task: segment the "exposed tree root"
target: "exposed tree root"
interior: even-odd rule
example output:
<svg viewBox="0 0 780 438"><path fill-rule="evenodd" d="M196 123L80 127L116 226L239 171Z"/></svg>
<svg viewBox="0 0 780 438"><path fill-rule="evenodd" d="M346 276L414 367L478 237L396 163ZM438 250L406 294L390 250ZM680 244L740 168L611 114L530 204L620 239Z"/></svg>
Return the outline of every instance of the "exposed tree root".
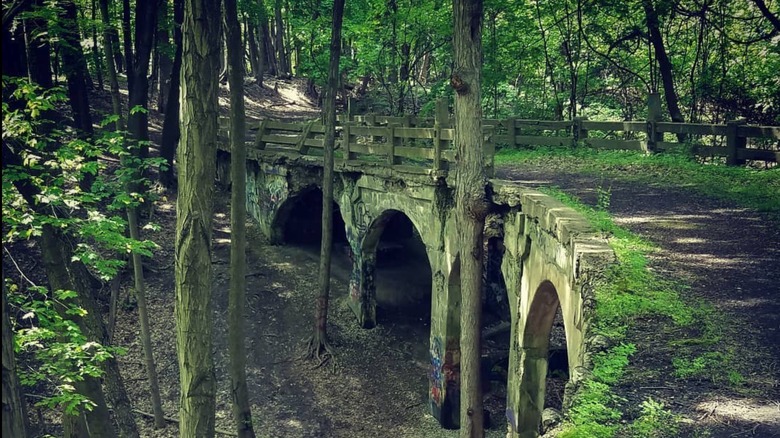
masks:
<svg viewBox="0 0 780 438"><path fill-rule="evenodd" d="M319 368L328 363L335 367L335 358L334 351L329 342L326 334L316 330L315 332L305 343L300 359L303 360L313 360L315 363L313 369Z"/></svg>

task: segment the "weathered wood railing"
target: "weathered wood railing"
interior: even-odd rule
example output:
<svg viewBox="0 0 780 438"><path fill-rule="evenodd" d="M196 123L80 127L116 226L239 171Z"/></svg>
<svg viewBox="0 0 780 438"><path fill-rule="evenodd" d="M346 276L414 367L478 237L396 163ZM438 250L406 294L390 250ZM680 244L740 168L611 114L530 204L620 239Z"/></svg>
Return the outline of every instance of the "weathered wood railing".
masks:
<svg viewBox="0 0 780 438"><path fill-rule="evenodd" d="M486 168L491 176L496 145L514 148L528 145L557 146L586 146L599 149L644 151L649 153L660 152L683 148L698 156L711 157L725 157L726 164L735 165L743 164L748 160L762 160L768 162L780 163L780 126L752 126L736 121L725 124L702 124L653 121L592 121L581 117L571 121L551 121L510 118L506 119L484 119ZM445 103L440 101L436 106L436 117L403 116L397 117L373 115L339 116L336 143L336 161L341 164L366 164L392 167L398 170L446 176L455 161L453 118L448 113ZM254 145L248 152L249 157L272 153L284 153L305 156L321 156L324 139L324 127L320 121L285 123L266 120L250 128L249 133ZM685 134L687 139L683 144L676 140L675 134ZM228 150L227 142L223 140L221 148ZM222 128L227 126L227 119L221 119Z"/></svg>

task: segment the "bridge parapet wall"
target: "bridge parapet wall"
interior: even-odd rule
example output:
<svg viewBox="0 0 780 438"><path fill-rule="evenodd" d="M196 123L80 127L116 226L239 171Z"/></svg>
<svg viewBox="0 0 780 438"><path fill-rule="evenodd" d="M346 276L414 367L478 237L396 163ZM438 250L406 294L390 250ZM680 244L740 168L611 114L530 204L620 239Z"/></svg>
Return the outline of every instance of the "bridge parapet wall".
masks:
<svg viewBox="0 0 780 438"><path fill-rule="evenodd" d="M508 380L507 416L510 437L536 437L545 400L545 380L547 375L550 334L559 305L565 332L565 343L570 377L564 397L564 409L568 405L590 363L587 349L589 334L587 328L592 314L595 287L615 260L614 253L600 233L579 213L551 197L532 189L506 181L492 180L494 204L508 209L503 215L505 252L502 265L511 312L510 365Z"/></svg>

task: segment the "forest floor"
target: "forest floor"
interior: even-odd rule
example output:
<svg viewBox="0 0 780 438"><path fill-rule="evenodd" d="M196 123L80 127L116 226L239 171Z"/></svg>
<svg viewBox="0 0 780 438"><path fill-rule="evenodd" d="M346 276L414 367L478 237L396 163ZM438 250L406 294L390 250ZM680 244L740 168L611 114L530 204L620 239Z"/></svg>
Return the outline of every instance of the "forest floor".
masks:
<svg viewBox="0 0 780 438"><path fill-rule="evenodd" d="M377 328L361 330L346 305L349 269L345 255L337 253L334 262L328 335L337 354L331 364L316 369L311 362L298 360L304 340L312 332L318 263L317 249L294 246L270 246L249 220L247 246L247 373L255 430L262 437L455 437L458 431L442 430L428 412L429 323L419 311L381 314ZM774 436L780 434L780 295L780 225L768 223L760 215L676 189L634 185L620 180L568 173L563 169L515 165L498 169L500 177L521 181L531 186L555 185L580 197L587 203L595 204L595 188L607 184L611 187L610 211L618 223L656 242L661 249L652 256L652 268L663 276L689 284L691 294L707 300L733 318L738 341L754 350L754 376L746 376L748 390L742 392L704 382L678 381L671 376L670 347L657 339L653 320L642 326L648 333L636 334L639 352L631 359L638 378L619 386L619 395L639 403L650 395L685 417L691 436ZM168 417L178 418L179 388L174 319L174 279L175 193L162 193L148 218L161 228L144 236L160 245L147 272L150 321L164 411ZM217 428L228 435L234 431L227 371L227 304L230 236L228 194L217 192L213 241L213 281L214 355L217 379ZM254 120L264 116L284 120L319 117L319 110L304 95L302 81L269 81L262 90L255 85L247 87L247 116ZM135 308L120 310L114 342L129 351L119 359L127 390L137 410L152 412ZM494 384L485 401L496 423L487 433L491 438L506 435L502 396L506 389ZM155 430L150 417L138 414L138 423L144 437L178 437L178 424L170 420L164 429ZM163 115L150 110L150 127L153 143L158 144ZM120 286L124 297L132 287L132 276L125 272ZM399 273L388 287L403 286L406 277ZM226 116L227 92L219 97ZM750 382L761 382L757 389Z"/></svg>

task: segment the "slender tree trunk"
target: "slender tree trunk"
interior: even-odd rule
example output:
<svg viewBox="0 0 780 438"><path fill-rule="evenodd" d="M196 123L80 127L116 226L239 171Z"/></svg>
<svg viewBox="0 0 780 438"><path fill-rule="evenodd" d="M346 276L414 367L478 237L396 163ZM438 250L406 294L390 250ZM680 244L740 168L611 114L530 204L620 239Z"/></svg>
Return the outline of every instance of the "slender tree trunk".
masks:
<svg viewBox="0 0 780 438"><path fill-rule="evenodd" d="M249 400L246 373L246 353L244 332L246 300L245 294L246 284L245 244L246 234L246 171L244 81L244 54L241 39L236 0L224 0L224 10L226 37L228 56L228 77L230 93L231 195L231 222L230 285L228 315L228 344L230 363L231 396L233 403L233 410L239 438L255 438Z"/></svg>
<svg viewBox="0 0 780 438"><path fill-rule="evenodd" d="M128 89L129 99L128 132L132 147L136 148L134 154L141 159L148 157L148 116L146 111L134 111L134 108L148 109L148 99L149 83L147 74L149 67L157 19L157 9L160 4L160 0L136 0L136 18L134 39L135 49L132 55L132 68L128 68ZM136 190L142 190L140 186L136 185Z"/></svg>
<svg viewBox="0 0 780 438"><path fill-rule="evenodd" d="M102 91L104 87L103 78L103 74L102 61L99 49L98 48L97 25L96 17L97 11L96 0L92 0L91 5L91 12L92 44L93 61L95 66L96 77L98 82L98 89Z"/></svg>
<svg viewBox="0 0 780 438"><path fill-rule="evenodd" d="M133 252L132 257L134 274L135 294L138 303L139 321L141 336L141 341L145 359L145 366L150 387L152 405L154 416L155 428L159 429L165 427L165 421L161 403L160 393L157 374L153 354L149 324L148 308L146 302L146 290L143 272L142 258L140 254ZM136 207L128 207L127 212L129 233L131 238L137 241L140 240L138 225L138 215Z"/></svg>
<svg viewBox="0 0 780 438"><path fill-rule="evenodd" d="M307 357L317 359L320 365L327 360L327 356L321 356L323 352L333 356L327 337L327 321L329 301L330 279L333 226L333 194L335 135L336 119L336 96L338 91L339 73L339 64L341 48L341 33L344 5L344 0L334 0L328 79L323 108L323 118L325 125L323 181L322 220L322 232L319 271L319 294L316 300L314 332L307 345Z"/></svg>
<svg viewBox="0 0 780 438"><path fill-rule="evenodd" d="M170 80L169 95L166 104L165 114L160 151L160 156L165 159L167 164L165 168L160 170L160 182L167 188L175 187L174 168L174 158L179 140L180 132L179 98L182 57L182 37L181 26L183 18L183 0L174 0L174 42L176 49Z"/></svg>
<svg viewBox="0 0 780 438"><path fill-rule="evenodd" d="M266 55L266 62L268 75L276 76L278 71L274 47L272 42L271 33L268 20L263 19L261 27L262 32L261 39L262 45L264 48L264 52Z"/></svg>
<svg viewBox="0 0 780 438"><path fill-rule="evenodd" d="M2 288L2 437L27 437L27 418L24 404L21 398L21 393L16 371L14 348L13 333L7 302L7 293L5 285L5 272L2 276L3 283Z"/></svg>
<svg viewBox="0 0 780 438"><path fill-rule="evenodd" d="M176 294L175 315L177 330L177 351L180 373L180 436L184 438L197 437L213 437L215 432L215 374L212 354L211 261L211 246L214 181L216 161L218 118L218 87L220 20L220 0L185 0L183 30L181 139L178 154L179 173L175 259Z"/></svg>
<svg viewBox="0 0 780 438"><path fill-rule="evenodd" d="M457 151L457 170L455 200L455 216L461 263L461 380L460 437L484 437L482 390L480 381L482 265L484 221L487 213L486 188L487 179L484 164L481 97L481 73L482 59L481 44L483 5L481 0L453 0L454 26L453 42L454 54L454 70L451 83L455 91L455 140Z"/></svg>
<svg viewBox="0 0 780 438"><path fill-rule="evenodd" d="M115 59L114 47L111 42L116 36L116 30L111 23L108 5L108 0L99 0L99 6L103 23L103 46L107 63L107 71L109 83L113 113L119 118L114 128L121 131L125 130L124 115L122 108L121 98L115 63L108 60Z"/></svg>
<svg viewBox="0 0 780 438"><path fill-rule="evenodd" d="M275 31L278 66L277 71L278 77L283 78L289 77L290 73L286 50L284 42L284 24L281 11L281 0L275 0L274 9L276 32Z"/></svg>
<svg viewBox="0 0 780 438"><path fill-rule="evenodd" d="M158 71L159 75L158 82L159 87L158 90L157 109L159 113L165 111L165 102L168 97L171 80L172 64L172 59L169 52L170 40L168 21L169 0L162 0L159 11L158 26L156 42L159 59L158 64Z"/></svg>
<svg viewBox="0 0 780 438"><path fill-rule="evenodd" d="M133 77L132 73L134 69L133 62L133 48L132 37L131 14L131 9L130 0L122 0L122 33L123 39L125 72L127 73L128 89L131 85L132 77Z"/></svg>
<svg viewBox="0 0 780 438"><path fill-rule="evenodd" d="M649 34L649 38L654 50L655 55L658 65L664 90L664 95L671 118L673 122L685 122L679 107L679 101L674 84L673 73L673 66L667 54L659 27L659 23L657 13L653 5L653 0L642 0L643 7L645 12ZM685 142L685 134L681 133L677 135L679 142Z"/></svg>

